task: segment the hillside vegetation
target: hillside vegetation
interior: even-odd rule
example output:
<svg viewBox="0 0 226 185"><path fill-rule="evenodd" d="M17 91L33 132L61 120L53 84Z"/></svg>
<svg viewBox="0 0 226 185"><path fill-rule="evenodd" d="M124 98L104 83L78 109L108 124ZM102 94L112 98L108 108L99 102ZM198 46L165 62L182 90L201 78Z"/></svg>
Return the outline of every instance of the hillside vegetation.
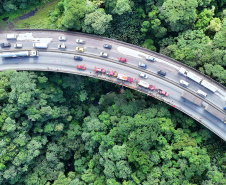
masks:
<svg viewBox="0 0 226 185"><path fill-rule="evenodd" d="M122 93L120 86L95 79L73 75L47 72L17 72L13 70L0 72L0 184L5 185L11 184L20 185L183 185L226 185L226 147L225 142L198 123L182 113L164 103L133 90L127 89ZM225 0L89 0L64 0L51 2L47 0L0 0L0 14L2 18L10 17L0 27L13 24L14 28L46 28L76 31L95 34L120 40L145 47L171 57L199 70L226 86L226 19ZM26 13L38 7L38 11L32 16L24 20L18 19L22 12Z"/></svg>

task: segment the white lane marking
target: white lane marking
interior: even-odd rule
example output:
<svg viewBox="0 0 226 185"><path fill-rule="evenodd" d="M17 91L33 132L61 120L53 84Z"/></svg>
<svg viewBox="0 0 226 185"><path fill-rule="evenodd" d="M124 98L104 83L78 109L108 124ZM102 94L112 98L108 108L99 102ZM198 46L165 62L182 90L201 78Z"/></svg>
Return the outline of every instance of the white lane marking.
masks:
<svg viewBox="0 0 226 185"><path fill-rule="evenodd" d="M25 40L29 41L38 42L46 43L50 43L52 40L52 38L37 38L33 37L32 33L24 33L22 34L18 34L17 40L20 41L27 41Z"/></svg>
<svg viewBox="0 0 226 185"><path fill-rule="evenodd" d="M144 56L145 59L147 55L148 57L148 54L143 53L132 49L121 46L118 46L117 49L118 52L128 55L138 58L142 59ZM177 70L179 70L180 67L177 66L173 64L167 62L161 59L157 58L156 57L156 61L166 64ZM143 57L141 57L142 55Z"/></svg>

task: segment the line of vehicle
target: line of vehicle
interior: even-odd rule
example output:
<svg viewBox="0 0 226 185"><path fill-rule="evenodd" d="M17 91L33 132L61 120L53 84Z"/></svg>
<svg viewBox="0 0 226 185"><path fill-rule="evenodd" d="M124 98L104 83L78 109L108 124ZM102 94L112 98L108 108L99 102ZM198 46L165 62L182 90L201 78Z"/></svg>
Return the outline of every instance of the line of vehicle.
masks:
<svg viewBox="0 0 226 185"><path fill-rule="evenodd" d="M187 91L197 97L201 99L205 102L211 105L217 109L219 111L226 115L224 111L219 108L209 101L199 96L195 93L189 89L185 88L177 83L167 78L163 77L160 76L150 71L145 70L136 66L130 64L118 62L117 60L112 59L108 58L104 58L104 62L105 61L107 60L109 62L125 66L142 72L147 73L150 75L151 75L166 81L186 91ZM69 54L80 55L103 60L103 58L100 57L96 55L84 53L79 53L72 51L63 51L48 49L48 51L44 51L46 52L61 53ZM45 52L43 51L39 50L40 52Z"/></svg>
<svg viewBox="0 0 226 185"><path fill-rule="evenodd" d="M168 59L170 63L171 61L176 63L187 68L196 72L203 76L204 76L209 80L214 83L215 83L221 87L225 90L226 90L225 86L224 86L218 82L214 80L208 76L193 68L187 65L169 57L153 51L145 48L143 48L139 46L128 43L121 41L105 37L103 37L95 35L91 35L86 33L76 32L69 31L57 30L39 29L15 29L15 31L42 31L63 33L67 33L73 35L79 36L79 35L90 38L95 39L93 38L100 40L107 40L118 43L123 44L128 46L132 49L136 48L142 51L143 52L145 51L149 53L145 53L149 55L151 53L158 56L160 59Z"/></svg>

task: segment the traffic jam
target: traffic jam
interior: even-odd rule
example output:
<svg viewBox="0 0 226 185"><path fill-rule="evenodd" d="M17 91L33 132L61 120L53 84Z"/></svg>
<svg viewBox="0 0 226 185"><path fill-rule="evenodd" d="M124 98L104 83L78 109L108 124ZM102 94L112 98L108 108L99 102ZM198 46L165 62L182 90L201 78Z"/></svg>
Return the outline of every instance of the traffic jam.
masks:
<svg viewBox="0 0 226 185"><path fill-rule="evenodd" d="M116 71L112 70L105 70L104 68L96 67L95 65L94 71L95 73L104 74L110 77L115 77L119 80L133 84L134 80L133 78L128 76L124 74L118 74ZM138 86L137 88L141 87L142 88L153 91L155 91L160 95L168 97L169 95L169 93L161 89L157 89L155 85L148 84L148 83L142 80L139 80L137 84ZM140 61L138 65L140 68L147 69L148 65L141 62ZM100 54L99 56L104 58L108 58L109 54L106 52L100 52ZM85 48L83 47L77 47L74 49L78 52L85 52ZM74 58L74 60L81 61L83 61L83 58L81 56L77 55L75 55ZM87 66L78 64L77 67L77 69L85 70ZM167 73L161 70L160 70L156 73L159 75L164 77L166 74ZM126 63L127 61L127 59L122 57L119 57L118 60L119 62ZM148 75L144 73L140 73L139 76L140 77L146 79L148 78ZM147 55L146 60L153 62L155 61L155 58L148 56ZM85 41L80 39L76 39L76 43L81 44L85 44ZM112 47L112 46L108 44L104 44L103 47L110 50ZM65 41L66 39L62 40L62 37L60 37L59 40Z"/></svg>

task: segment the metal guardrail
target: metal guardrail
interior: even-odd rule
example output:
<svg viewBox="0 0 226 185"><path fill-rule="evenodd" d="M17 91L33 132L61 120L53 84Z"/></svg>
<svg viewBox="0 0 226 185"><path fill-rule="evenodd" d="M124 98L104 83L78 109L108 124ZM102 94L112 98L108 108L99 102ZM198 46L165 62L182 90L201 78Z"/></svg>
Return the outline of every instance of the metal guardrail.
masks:
<svg viewBox="0 0 226 185"><path fill-rule="evenodd" d="M37 66L34 70L34 68L22 68L24 69L18 68L14 69L19 71L19 70L36 71L42 71L59 72L73 74L84 76L95 78L109 82L114 83L118 85L119 85L117 81L111 80L106 78L102 78L102 77L90 74L87 74L75 71L69 71L56 68L55 69L47 68L45 69L41 68L37 68ZM184 110L177 106L175 107L173 105L170 101L165 101L162 99L156 96L153 97L152 94L147 93L142 91L142 90L135 88L131 88L132 89L145 94L154 98L158 99L158 100L163 102L171 106L172 106L177 109L195 120L200 123L204 126L206 127L221 138L225 141L226 141L225 137L224 139L223 137L213 130L207 125L202 122L203 121L195 117L191 114L187 112L184 111ZM121 85L124 85L125 87L130 88L129 86L125 86L126 85L122 83ZM0 70L1 72L1 68Z"/></svg>
<svg viewBox="0 0 226 185"><path fill-rule="evenodd" d="M189 89L184 87L165 77L162 77L158 75L157 74L150 71L147 71L143 69L136 66L121 62L119 62L116 60L108 58L104 58L105 62L106 61L117 64L125 66L136 70L141 71L157 78L159 78L168 82L186 91L187 91L200 99L205 102L209 104L215 108L220 112L226 115L226 114L223 110L216 106L211 102L205 99L200 96L199 96L195 93ZM96 55L84 53L78 53L74 51L60 50L49 49L45 51L44 51L40 49L35 49L38 50L40 52L51 52L68 54L79 55L85 56L98 59L103 59L102 57ZM26 49L23 49L19 51L26 51ZM3 52L10 52L8 51L0 51ZM18 51L16 50L9 50L12 51Z"/></svg>
<svg viewBox="0 0 226 185"><path fill-rule="evenodd" d="M149 53L151 53L162 58L170 60L168 61L170 62L174 62L184 67L189 68L189 70L195 71L196 72L203 76L204 76L209 80L214 83L215 83L221 87L226 91L226 87L221 84L218 82L214 80L208 76L193 68L187 65L169 57L153 51L145 48L139 47L141 46L132 45L132 44L117 40L105 37L103 37L96 35L85 33L80 32L76 32L60 30L56 30L40 29L15 29L15 31L41 31L56 32L60 32L67 33L73 35L80 35L78 34L88 37L93 38L97 38L103 40L103 39L111 41L118 43L119 43L132 47L133 49L136 48L140 50L145 51Z"/></svg>

